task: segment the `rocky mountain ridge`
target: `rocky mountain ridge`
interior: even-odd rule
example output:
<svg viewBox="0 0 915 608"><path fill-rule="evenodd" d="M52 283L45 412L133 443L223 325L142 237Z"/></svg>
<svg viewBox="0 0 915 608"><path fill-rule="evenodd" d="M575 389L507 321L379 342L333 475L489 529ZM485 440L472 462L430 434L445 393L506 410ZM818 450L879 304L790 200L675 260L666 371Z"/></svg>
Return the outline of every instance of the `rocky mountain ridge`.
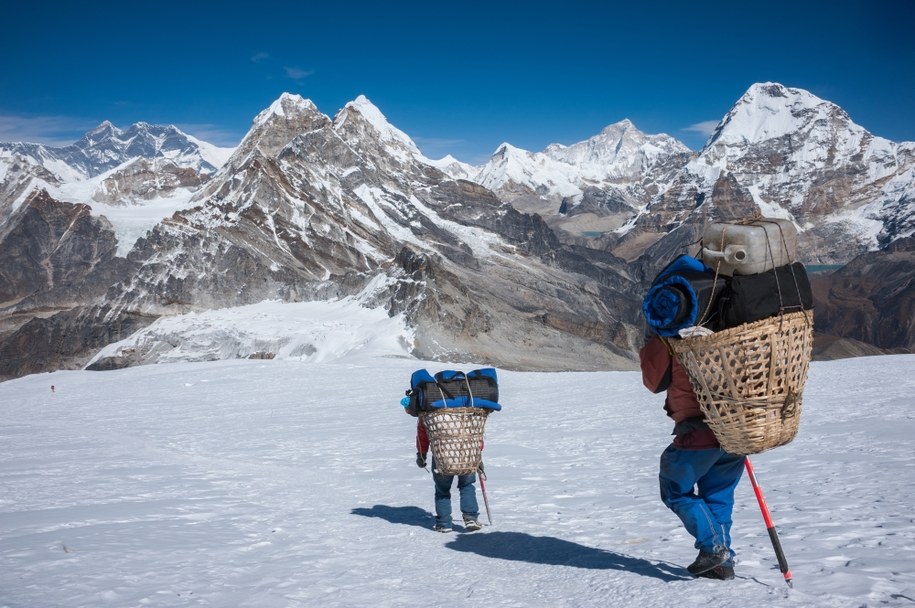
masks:
<svg viewBox="0 0 915 608"><path fill-rule="evenodd" d="M641 338L640 295L658 267L699 239L703 222L757 214L793 217L803 232L814 233L832 217L847 217L829 230L829 252L815 251L807 262L835 260L842 243L850 243L848 256L912 234L911 145L878 141L808 94L769 84L755 85L721 123L716 134L698 155L667 136L645 136L627 120L610 126L586 142L530 154L503 144L486 167L471 168L452 159L430 160L366 98L359 97L330 118L300 96L284 94L254 119L249 133L215 172L207 162L207 146L164 145L129 148L120 132L173 133L170 129L139 125L123 132L105 125L85 136L81 158L109 159L114 168L61 167L22 147L0 146L0 253L7 262L0 274L0 377L83 364L101 347L161 316L269 300L304 301L353 296L370 306L404 314L415 333L415 354L430 359L483 361L515 369L630 369ZM793 184L815 193L829 177L777 175L777 169L809 159L814 141L836 141L824 158L843 168L855 157L860 170L843 182L857 197L847 209L813 204L803 196L782 207L766 199ZM134 242L118 224L97 213L100 208L113 218L119 204L139 211L160 200L174 200L174 211ZM759 141L740 138L754 118L773 99L805 128L771 127ZM119 353L93 365L105 368L142 363L145 353ZM798 156L764 157L786 139L809 146ZM116 151L139 150L148 156L122 157ZM600 234L572 234L583 225ZM156 180L165 186L152 192L145 186ZM822 135L841 125L847 132ZM106 132L121 144L106 142Z"/></svg>
<svg viewBox="0 0 915 608"><path fill-rule="evenodd" d="M289 301L315 300L357 295L367 304L403 314L415 329L415 352L426 358L482 358L506 367L545 369L631 367L632 322L638 311L628 277L611 256L597 252L577 252L561 245L538 217L521 214L476 184L453 180L420 159L410 141L378 119L381 114L363 98L346 106L332 121L301 97L286 94L256 118L251 129L224 166L183 208L158 224L131 248L121 273L102 296L45 319L33 318L0 346L4 360L26 366L35 354L29 336L58 334L61 324L69 328L75 344L56 347L74 355L98 344L79 344L88 319L104 319L104 324L135 326L138 320L273 299ZM141 361L144 353L117 354L97 367ZM587 355L583 363L571 363L570 352ZM26 245L0 241L0 246L13 245L21 252ZM12 305L7 311L26 312Z"/></svg>
<svg viewBox="0 0 915 608"><path fill-rule="evenodd" d="M804 261L811 264L843 264L862 253L882 248L915 232L915 142L896 143L874 136L853 122L841 108L804 91L769 82L752 85L722 120L703 149L694 154L664 136L646 136L627 121L606 128L605 133L567 149L552 145L539 154L503 147L471 177L520 209L540 213L564 241L607 250L630 261L685 247L697 240L704 223L758 215L791 219L798 226ZM616 149L629 149L630 166L641 168L627 173L611 160ZM590 167L584 149L601 148L601 161ZM575 149L577 154L558 155Z"/></svg>
<svg viewBox="0 0 915 608"><path fill-rule="evenodd" d="M138 158L150 159L167 158L182 166L195 168L202 172L213 173L225 162L227 150L201 141L182 132L172 125L153 125L143 122L136 123L125 129L119 129L107 120L73 144L62 148L30 143L0 143L0 151L7 155L17 155L54 170L66 181L95 177L120 165L126 161Z"/></svg>
<svg viewBox="0 0 915 608"><path fill-rule="evenodd" d="M122 130L105 121L74 144L62 147L25 143L0 143L0 221L36 190L44 189L56 198L69 202L118 206L143 205L151 200L174 195L180 192L193 193L212 176L225 162L232 149L220 148L187 135L173 126L152 125L141 122Z"/></svg>

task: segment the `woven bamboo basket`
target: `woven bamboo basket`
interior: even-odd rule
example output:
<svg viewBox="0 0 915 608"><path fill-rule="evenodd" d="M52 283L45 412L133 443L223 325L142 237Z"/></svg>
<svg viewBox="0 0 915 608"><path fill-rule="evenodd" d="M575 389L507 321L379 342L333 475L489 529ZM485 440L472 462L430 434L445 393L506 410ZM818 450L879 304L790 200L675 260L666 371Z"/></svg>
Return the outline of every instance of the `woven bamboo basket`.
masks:
<svg viewBox="0 0 915 608"><path fill-rule="evenodd" d="M754 454L789 443L797 434L802 406L802 393L808 374L813 342L813 311L800 311L769 318L731 328L710 335L668 341L675 355L688 374L707 423L724 449L733 454Z"/></svg>
<svg viewBox="0 0 915 608"><path fill-rule="evenodd" d="M427 432L437 472L447 475L463 475L477 472L482 458L481 453L486 419L491 410L482 408L460 407L456 408L445 408L424 412L420 415Z"/></svg>

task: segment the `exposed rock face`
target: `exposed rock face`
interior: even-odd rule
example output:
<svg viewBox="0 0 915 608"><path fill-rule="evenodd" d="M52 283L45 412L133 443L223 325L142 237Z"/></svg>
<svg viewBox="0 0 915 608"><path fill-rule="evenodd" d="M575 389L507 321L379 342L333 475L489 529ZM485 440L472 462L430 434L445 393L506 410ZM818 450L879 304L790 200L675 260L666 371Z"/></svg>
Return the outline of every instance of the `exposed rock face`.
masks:
<svg viewBox="0 0 915 608"><path fill-rule="evenodd" d="M888 250L863 254L841 269L828 275L815 276L813 281L815 299L817 331L821 334L851 339L889 351L902 352L915 352L915 238L909 237L895 242Z"/></svg>
<svg viewBox="0 0 915 608"><path fill-rule="evenodd" d="M91 216L89 206L59 202L42 190L32 195L0 228L0 319L0 380L71 363L74 355L85 356L85 348L101 346L98 341L106 333L102 328L86 329L91 322L78 322L79 332L47 320L59 311L69 311L104 295L111 285L129 276L131 268L127 261L115 256L117 241L105 217ZM96 337L87 342L84 330Z"/></svg>
<svg viewBox="0 0 915 608"><path fill-rule="evenodd" d="M46 186L57 186L61 185L61 179L43 166L38 165L26 158L15 154L5 154L0 149L0 231L21 202Z"/></svg>
<svg viewBox="0 0 915 608"><path fill-rule="evenodd" d="M22 206L17 209L0 229L0 256L4 261L0 274L0 301L7 307L27 300L45 307L66 306L81 302L101 293L126 270L126 264L115 262L116 239L106 218L92 215L87 205L75 205L54 200L43 190L32 195Z"/></svg>
<svg viewBox="0 0 915 608"><path fill-rule="evenodd" d="M80 306L54 314L48 318L37 316L32 318L0 343L0 381L35 373L64 369L80 368L88 362L87 353L95 352L107 344L123 339L152 322L154 318L121 311L117 312L106 306Z"/></svg>
<svg viewBox="0 0 915 608"><path fill-rule="evenodd" d="M168 195L180 188L196 190L209 179L208 174L201 173L189 167L183 167L170 160L139 158L124 165L101 180L99 187L92 196L92 200L114 205L125 204L125 201L147 200Z"/></svg>

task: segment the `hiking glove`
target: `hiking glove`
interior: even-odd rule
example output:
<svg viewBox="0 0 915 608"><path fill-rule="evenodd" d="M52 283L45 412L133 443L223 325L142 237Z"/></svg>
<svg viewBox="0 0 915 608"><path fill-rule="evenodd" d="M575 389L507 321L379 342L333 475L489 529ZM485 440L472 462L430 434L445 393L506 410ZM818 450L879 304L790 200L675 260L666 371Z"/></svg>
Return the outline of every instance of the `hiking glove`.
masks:
<svg viewBox="0 0 915 608"><path fill-rule="evenodd" d="M417 466L421 468L425 468L426 466L426 455L420 452L416 452L416 462Z"/></svg>

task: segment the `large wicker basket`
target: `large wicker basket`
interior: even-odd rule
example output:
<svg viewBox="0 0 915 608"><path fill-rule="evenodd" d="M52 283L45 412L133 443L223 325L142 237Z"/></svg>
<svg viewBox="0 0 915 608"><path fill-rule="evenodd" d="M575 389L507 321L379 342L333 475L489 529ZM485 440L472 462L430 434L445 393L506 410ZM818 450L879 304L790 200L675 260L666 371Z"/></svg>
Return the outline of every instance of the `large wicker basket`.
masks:
<svg viewBox="0 0 915 608"><path fill-rule="evenodd" d="M724 449L735 454L755 454L793 441L798 429L802 404L802 392L807 379L813 340L813 311L801 311L773 317L727 329L710 335L673 340L669 343L677 358L688 374L707 423Z"/></svg>
<svg viewBox="0 0 915 608"><path fill-rule="evenodd" d="M446 475L463 475L477 472L482 458L481 453L486 419L491 410L482 408L459 407L455 408L443 408L422 413L421 417L429 438L433 457L435 461L436 472Z"/></svg>

